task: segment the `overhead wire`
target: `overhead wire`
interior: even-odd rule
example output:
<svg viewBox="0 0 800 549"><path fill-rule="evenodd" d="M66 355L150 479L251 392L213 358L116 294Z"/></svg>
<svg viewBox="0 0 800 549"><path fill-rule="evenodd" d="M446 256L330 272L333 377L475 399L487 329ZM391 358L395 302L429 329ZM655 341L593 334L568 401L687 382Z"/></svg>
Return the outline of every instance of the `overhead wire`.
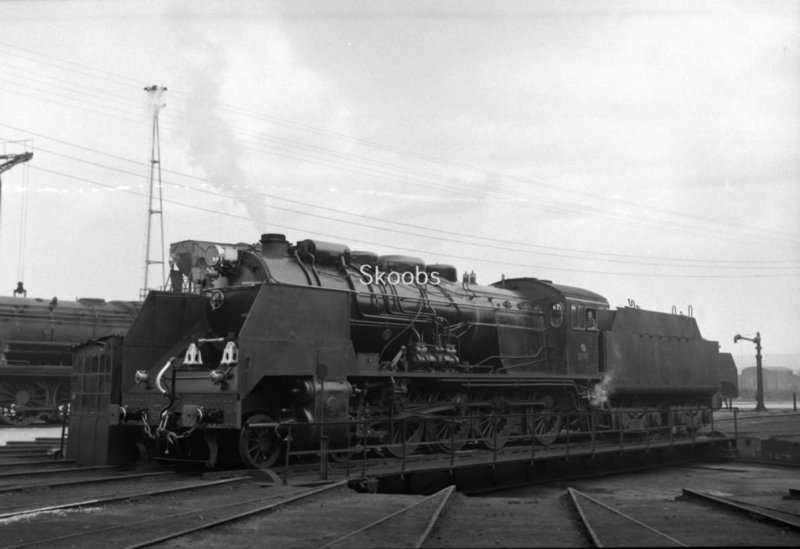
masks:
<svg viewBox="0 0 800 549"><path fill-rule="evenodd" d="M641 254L623 254L580 249L573 249L522 242L515 242L506 238L502 239L473 234L466 234L462 231L451 231L439 228L435 229L394 220L346 211L259 191L258 194L268 199L283 201L302 206L381 223L421 230L433 231L437 234L444 234L464 237L468 237L471 241L480 240L506 245L513 244L527 248L560 251L568 251L595 257L613 257L639 259L658 260L707 264L720 263L737 265L755 263L766 265L786 263L785 261L749 260L725 260L681 258L660 256L645 256ZM146 163L63 140L0 122L0 126L5 127L70 147L141 166L147 166ZM210 183L207 178L167 168L162 168L163 172L187 178L204 183ZM125 173L124 170L94 163L85 159L78 159L82 162L95 164L99 166ZM219 195L236 201L236 195ZM181 184L169 181L164 183L181 186ZM195 189L201 192L214 192L204 189ZM126 172L132 175L140 176L140 174L133 172Z"/></svg>
<svg viewBox="0 0 800 549"><path fill-rule="evenodd" d="M535 249L550 250L557 253L549 254L565 257L572 257L568 252L579 254L573 257L585 258L589 256L601 259L607 257L632 259L628 262L648 264L652 261L666 261L676 263L696 263L702 266L718 264L733 265L758 265L764 268L788 263L793 265L798 262L756 260L724 260L647 256L639 254L622 254L548 246L468 234L444 229L436 229L363 214L357 214L308 202L257 191L257 194L265 198L287 202L298 206L312 208L366 220L372 223L376 222L418 230L431 231L434 235L422 235L400 231L402 234L441 239L442 234L469 238L469 241L449 239L460 244L478 245L474 240L481 240L492 243L491 248L525 253ZM37 133L30 133L35 136L86 151L131 163L142 167L147 166L144 162L133 160L50 137ZM72 160L136 177L143 178L142 174L103 164L94 161L41 148L41 151ZM239 198L234 195L208 189L192 187L194 191L234 200ZM174 174L208 184L207 178L182 173L175 170L163 169L165 173ZM265 203L266 207L308 215L308 211L302 212ZM164 180L162 183L180 188L188 188L185 184ZM381 226L363 225L373 229L384 230ZM329 217L325 218L337 222L345 222L345 220ZM1 126L12 127L1 122ZM509 245L517 245L521 248L515 248Z"/></svg>
<svg viewBox="0 0 800 549"><path fill-rule="evenodd" d="M364 173L373 177L381 178L394 177L397 176L388 176L382 173L378 173L355 169L351 169L348 171L354 171L357 173ZM538 204L537 207L542 209L560 212L565 212L562 208L555 207L555 208L546 204ZM681 231L685 234L697 235L700 231L698 228L694 227ZM295 158L301 161L309 162L309 158L298 157L294 155L277 152L275 154L281 154L290 158ZM462 194L476 198L486 198L478 194L466 192ZM341 166L323 162L322 164L330 167L341 168ZM675 226L671 227L671 232L678 232L680 228ZM653 222L649 225L661 228L657 223ZM413 180L407 182L410 184L418 184L418 182ZM733 240L733 235L728 237ZM588 213L585 215L593 215ZM499 200L503 200L501 197Z"/></svg>
<svg viewBox="0 0 800 549"><path fill-rule="evenodd" d="M330 208L307 202L294 200L266 193L258 192L259 195L273 199L285 201L306 207L310 207L345 215L421 230L431 230L430 228L388 220L371 216L367 216ZM664 259L681 262L692 261L680 258L670 258L644 257L640 255L624 254L606 254L598 252L583 250L567 250L560 248L519 243L519 245L531 248L551 249L562 253L552 254L566 257L570 256L564 251L599 256L609 256L634 258L638 260L645 259L649 260ZM47 149L41 148L41 151L73 160L131 175L138 177L142 177L140 173L126 171L115 167L106 165L83 158L79 158ZM83 150L87 150L99 154L108 156L143 166L145 163L106 153L91 148L85 147L49 137L42 134L32 133L34 135ZM507 239L493 239L480 236L476 237L453 231L446 231L437 230L436 233L445 233L462 237L467 236L484 240L506 243L501 249L523 252L527 250L510 248L506 245L510 243ZM215 194L236 201L236 196L203 189L194 189L200 192ZM740 264L746 264L752 262L734 262L722 260L704 260L703 264L713 263ZM171 170L164 170L169 172L179 174L199 181L208 182L206 178L184 174ZM300 212L267 204L270 207L307 215L309 212ZM758 262L762 265L781 263L779 262ZM327 219L339 222L345 222L339 219L327 217ZM474 244L473 242L458 241L459 243ZM3 126L18 129L6 124L0 123ZM432 238L432 235L421 235L414 235ZM628 261L632 263L643 263L640 261ZM172 182L166 183L179 186L179 184Z"/></svg>
<svg viewBox="0 0 800 549"><path fill-rule="evenodd" d="M300 206L320 209L334 213L351 215L372 223L357 222L316 214L311 214L316 218L367 228L440 241L487 248L503 251L515 252L576 259L586 259L585 252L560 248L531 245L523 247L508 246L514 243L507 240L493 239L493 243L487 244L464 239L465 234L452 231L438 231L432 235L375 226L372 222L387 222L386 220L372 216L353 214L303 201L288 199L255 191L257 195L286 201ZM746 265L754 269L769 269L778 268L786 262L791 267L800 267L797 262L733 261L715 261L689 260L669 257L668 261L679 263L679 265L665 263L663 258L648 258L641 256L625 256L629 259L621 259L618 254L607 254L596 252L596 260L608 262L666 267L672 266L708 268L728 268ZM56 152L40 146L39 151L45 153L139 178L147 179L143 174L103 164L90 160ZM230 200L237 201L237 196L216 190L197 188L191 188L192 191ZM300 215L309 215L308 211L298 210L266 203L265 207ZM162 180L163 184L186 189L186 185L167 180ZM431 229L410 224L394 223L405 227L417 230L429 230ZM442 232L461 237L459 239L442 236ZM535 248L545 248L553 251L534 251ZM144 162L135 162L141 166L146 166ZM698 263L694 265L681 263ZM604 258L606 255L615 257Z"/></svg>
<svg viewBox="0 0 800 549"><path fill-rule="evenodd" d="M737 279L744 278L778 278L800 276L800 272L788 273L752 274L739 273L734 275L718 275L678 273L673 275L660 272L653 273L618 272L581 269L573 269L561 266L548 266L472 257L442 252L438 252L434 255L470 261L508 266L602 275L656 278L718 279L731 278ZM325 237L375 246L383 247L385 243L366 240L359 237L353 238L296 226L270 222L273 226L309 234L315 234ZM115 191L143 197L147 197L146 193L139 193L129 189L125 189L65 173L31 165L31 169L49 173L95 185ZM209 213L249 221L249 217L199 206L165 198L163 202ZM415 253L424 253L417 249L393 245L392 248Z"/></svg>
<svg viewBox="0 0 800 549"><path fill-rule="evenodd" d="M278 124L284 124L320 135L324 135L348 141L383 150L391 150L398 154L417 157L424 157L428 161L451 166L457 166L485 175L485 169L467 165L462 163L456 163L428 155L420 155L413 152L391 147L329 131L275 117L260 115L244 109L221 105L222 110L239 114L253 119L266 120ZM589 215L615 222L624 222L641 224L642 220L634 216L621 217L600 208L584 207L581 213L585 216ZM533 183L542 186L548 187L555 191L577 194L582 197L593 196L598 199L607 200L606 197L549 184L541 180L522 179L506 174L498 174L505 179L515 180L527 184ZM722 220L710 220L680 212L669 211L651 207L651 211L687 217L694 222L721 224L741 231L743 227L741 223L735 223ZM685 225L679 226L671 222L666 229L677 234L696 235L699 231L710 236L723 234L721 230L698 229L696 225ZM312 159L304 156L291 155L271 149L263 149L265 152L276 154L306 162L315 163L339 169L353 169L351 164L339 165ZM548 205L547 210L565 213L578 212L572 202L565 205ZM136 80L104 71L96 70L104 75L104 79L109 80L108 75L115 77L117 85L125 85ZM0 46L8 47L41 57L57 59L46 55L0 43ZM747 228L760 234L781 235L775 231L757 227ZM96 69L73 62L59 59L71 65L92 71ZM665 230L663 224L650 222L644 225ZM323 154L342 154L334 151L324 151L316 147L316 152ZM621 204L636 205L623 199L614 201ZM539 196L537 198L537 207L544 207ZM46 64L64 70L64 67L53 63ZM80 69L79 74L87 75L92 73ZM790 236L792 244L799 242L794 236ZM504 197L495 195L493 199L503 201ZM373 166L377 163L373 159L367 159ZM422 185L421 181L412 181L411 184ZM392 169L405 169L391 164ZM369 176L371 173L355 170ZM522 194L523 200L528 200L527 196ZM464 188L455 190L463 192ZM281 144L280 139L276 143ZM287 144L284 139L283 145ZM262 149L253 149L258 151Z"/></svg>
<svg viewBox="0 0 800 549"><path fill-rule="evenodd" d="M242 142L257 146L248 148L257 151L262 151L306 162L318 163L326 166L355 172L370 176L405 180L395 172L381 170L403 170L403 167L367 158L344 155L337 151L332 151L288 139L270 138L270 142L277 147L293 147L305 152L299 153L282 149L269 148L264 142L243 140ZM442 185L436 185L430 182L407 180L408 183L445 192L458 192L479 199L485 199L487 194L491 195L491 200L508 201L507 197L500 193L476 193L462 187ZM574 213L578 211L574 204L550 206L539 203L535 206L561 213ZM599 209L588 209L581 212L585 216L599 216L620 223L621 219ZM699 232L697 226L671 226L670 230L679 231L683 234L695 234ZM441 180L446 179L436 174L432 174L415 169L417 177L429 177ZM380 148L382 145L356 139L361 144ZM318 133L334 136L347 137L316 128ZM323 160L308 154L314 154L336 159L335 161ZM308 131L315 131L313 127L300 124L293 124ZM644 221L644 226L652 226L661 228L658 223ZM428 156L429 161L445 163L447 161ZM461 165L462 168L474 169L479 173L486 173L477 168ZM142 123L142 121L120 117L132 122ZM399 154L406 154L409 152L394 150ZM516 194L522 199L528 200L524 195ZM247 112L240 109L235 109L238 113ZM520 204L511 198L510 203ZM273 122L279 123L281 119L274 119ZM243 114L253 119L254 115ZM126 82L133 82L133 79L126 79ZM339 212L348 215L354 215L347 212ZM82 74L88 74L84 71L78 71Z"/></svg>
<svg viewBox="0 0 800 549"><path fill-rule="evenodd" d="M574 214L580 213L583 217L592 217L616 223L625 222L686 235L696 235L700 233L712 236L725 236L726 232L721 229L700 228L695 225L668 224L635 216L620 216L620 214L589 206L582 206L579 211L574 203L547 203L538 197L535 203L526 195L505 189L500 193L491 190L482 194L460 187L443 184L438 184L434 181L425 182L413 179L404 178L407 183L425 188L433 188L445 192L457 192L480 199L486 199L488 194L492 200L516 204L521 201L527 205L559 213ZM329 157L339 157L338 161L327 161L320 158L268 147L264 144L249 149L337 169L341 169L374 177L394 179L400 177L397 173L381 171L381 167L399 171L409 171L403 167L370 159L360 158L286 139L270 138L272 142L278 146L286 146L304 149L308 152ZM411 172L420 177L432 177L442 181L447 180L437 174L415 170ZM710 221L694 216L690 216L696 221L707 222ZM259 144L257 141L242 140L243 143ZM747 228L764 233L764 228ZM552 186L556 190L570 192L570 190ZM505 197L506 194L516 195L517 199ZM671 215L687 215L683 213L667 212ZM470 168L477 172L486 173L477 168ZM744 227L740 224L736 224L740 232ZM140 119L129 121L141 123ZM792 238L792 243L796 243L798 239ZM505 178L514 178L504 174Z"/></svg>
<svg viewBox="0 0 800 549"><path fill-rule="evenodd" d="M533 254L545 256L575 259L586 259L581 255L571 255L564 250L548 251L536 251L529 249L511 247L507 245L489 244L445 237L439 234L430 235L383 227L377 227L371 224L344 220L335 217L312 214L316 219L324 219L340 223L410 236L433 239L440 241L504 251ZM798 268L797 262L784 265L780 262L725 262L725 264L672 264L639 257L635 259L605 258L594 258L599 261L628 264L667 267L718 269L742 268L743 264L747 269L762 270L773 270L777 268ZM122 169L112 166L104 165L94 161L75 157L56 152L39 146L38 150L45 153L135 177L145 179L143 174ZM207 194L217 198L224 198L234 201L238 200L237 196L214 190L193 188L192 191ZM309 212L265 203L265 207L300 215L309 215ZM162 180L162 184L183 188L187 186L167 180ZM301 206L318 207L307 202L288 200ZM372 221L382 221L381 219L372 217ZM109 188L120 188L117 186L109 185ZM338 211L331 208L324 209L336 212ZM464 236L458 233L451 233L458 236ZM261 197L266 195L257 192ZM421 228L416 226L410 226L416 229Z"/></svg>

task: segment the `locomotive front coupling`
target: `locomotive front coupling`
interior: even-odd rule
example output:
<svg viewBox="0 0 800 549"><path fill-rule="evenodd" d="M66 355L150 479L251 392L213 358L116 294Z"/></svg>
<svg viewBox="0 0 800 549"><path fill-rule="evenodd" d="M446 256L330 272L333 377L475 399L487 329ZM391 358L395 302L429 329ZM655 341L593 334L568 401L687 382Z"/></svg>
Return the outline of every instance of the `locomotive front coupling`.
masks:
<svg viewBox="0 0 800 549"><path fill-rule="evenodd" d="M239 361L239 350L236 342L222 338L206 339L202 338L188 344L181 360L175 356L166 361L153 376L150 370L137 370L133 377L138 389L129 393L125 405L110 405L110 421L114 425L140 422L148 428L153 427L158 431L176 429L194 429L202 425L232 427L238 417L234 381L234 371ZM203 350L213 359L204 361ZM192 402L180 403L190 396Z"/></svg>

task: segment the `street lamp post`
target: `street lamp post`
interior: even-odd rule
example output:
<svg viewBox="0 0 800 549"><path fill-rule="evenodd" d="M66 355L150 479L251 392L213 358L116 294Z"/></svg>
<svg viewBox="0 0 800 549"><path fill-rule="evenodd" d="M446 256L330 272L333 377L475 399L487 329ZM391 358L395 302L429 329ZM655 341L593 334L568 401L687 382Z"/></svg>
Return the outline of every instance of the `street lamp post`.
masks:
<svg viewBox="0 0 800 549"><path fill-rule="evenodd" d="M755 338L750 338L744 337L738 334L734 336L734 343L736 343L740 340L747 340L755 343L756 347L756 399L757 401L755 411L767 411L764 403L763 382L761 344L760 332L757 332Z"/></svg>

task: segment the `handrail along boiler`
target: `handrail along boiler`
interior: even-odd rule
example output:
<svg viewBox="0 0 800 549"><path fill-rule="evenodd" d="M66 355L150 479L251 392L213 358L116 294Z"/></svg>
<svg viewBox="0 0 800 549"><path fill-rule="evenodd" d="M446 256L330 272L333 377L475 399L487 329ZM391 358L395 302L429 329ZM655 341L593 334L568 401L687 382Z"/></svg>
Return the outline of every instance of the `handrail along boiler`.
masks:
<svg viewBox="0 0 800 549"><path fill-rule="evenodd" d="M279 458L288 423L292 423L292 449L316 449L323 434L334 448L355 437L368 440L392 455L408 455L423 446L430 451L452 452L472 443L498 450L520 433L547 446L567 430L589 429L586 421L565 422L564 418L580 410L607 410L601 427L640 430L671 426L695 430L709 421L711 396L718 391L718 343L702 339L694 318L628 307L612 310L605 298L593 292L533 278L506 279L488 286L477 284L473 274L458 280L454 266L428 265L414 257L354 251L343 245L307 239L292 245L280 234L266 234L254 245L186 241L172 246L173 286L189 292L151 292L125 340L123 360L123 400L111 410L114 422L138 430L152 457L203 461L210 465L232 452L252 467L270 467Z"/></svg>

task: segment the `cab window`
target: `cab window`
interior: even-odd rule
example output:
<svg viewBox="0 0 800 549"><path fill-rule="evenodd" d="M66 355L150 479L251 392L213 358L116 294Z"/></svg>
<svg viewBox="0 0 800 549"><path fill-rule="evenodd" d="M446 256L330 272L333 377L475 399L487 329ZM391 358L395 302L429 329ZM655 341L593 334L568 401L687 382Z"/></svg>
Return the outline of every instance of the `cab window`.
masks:
<svg viewBox="0 0 800 549"><path fill-rule="evenodd" d="M564 309L563 304L559 303L555 303L551 306L550 315L550 325L556 328L560 327L563 322L564 313Z"/></svg>
<svg viewBox="0 0 800 549"><path fill-rule="evenodd" d="M572 328L577 329L583 329L585 325L584 322L584 307L579 305L571 305L571 322Z"/></svg>

